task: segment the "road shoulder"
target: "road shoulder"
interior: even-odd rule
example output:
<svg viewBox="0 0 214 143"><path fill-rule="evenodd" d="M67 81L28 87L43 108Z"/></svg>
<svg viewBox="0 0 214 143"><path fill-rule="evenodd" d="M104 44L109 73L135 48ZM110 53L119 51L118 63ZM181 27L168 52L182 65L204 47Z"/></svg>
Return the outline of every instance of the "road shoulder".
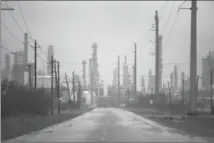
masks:
<svg viewBox="0 0 214 143"><path fill-rule="evenodd" d="M75 110L71 111L63 112L59 115L49 116L26 116L14 117L2 118L1 121L1 131L2 129L1 136L1 141L4 141L21 136L27 134L38 131L40 130L56 124L61 123L65 121L69 120L76 117L88 112L92 110L90 109L85 109L83 110Z"/></svg>
<svg viewBox="0 0 214 143"><path fill-rule="evenodd" d="M172 116L161 113L157 111L147 109L143 108L139 109L135 108L126 108L126 110L130 111L138 115L143 116L143 117L154 121L167 127L176 129L180 131L193 136L197 136L213 140L214 136L214 118L206 116L198 117L188 117L180 115L181 116Z"/></svg>

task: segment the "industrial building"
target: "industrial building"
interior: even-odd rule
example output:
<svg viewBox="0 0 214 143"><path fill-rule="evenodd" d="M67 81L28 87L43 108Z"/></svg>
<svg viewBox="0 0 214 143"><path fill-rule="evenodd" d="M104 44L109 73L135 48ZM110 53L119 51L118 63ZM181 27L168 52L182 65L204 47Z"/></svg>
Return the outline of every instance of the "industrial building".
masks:
<svg viewBox="0 0 214 143"><path fill-rule="evenodd" d="M204 89L208 89L210 88L210 84L211 76L210 78L211 70L212 68L214 74L214 52L212 52L210 51L206 56L206 57L202 59L202 76L201 74L202 80L202 88ZM214 80L214 75L212 80L213 82Z"/></svg>

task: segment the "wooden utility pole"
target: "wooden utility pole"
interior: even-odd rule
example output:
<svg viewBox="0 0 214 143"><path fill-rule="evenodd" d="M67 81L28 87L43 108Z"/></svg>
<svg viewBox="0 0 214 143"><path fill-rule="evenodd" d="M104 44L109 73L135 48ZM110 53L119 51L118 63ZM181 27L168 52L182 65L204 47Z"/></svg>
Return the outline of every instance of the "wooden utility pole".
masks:
<svg viewBox="0 0 214 143"><path fill-rule="evenodd" d="M118 97L120 97L120 57L118 55Z"/></svg>
<svg viewBox="0 0 214 143"><path fill-rule="evenodd" d="M58 68L58 76L57 85L57 89L58 103L58 114L60 114L60 101L61 103L60 96L60 64L58 60L57 64Z"/></svg>
<svg viewBox="0 0 214 143"><path fill-rule="evenodd" d="M199 84L198 86L199 82L199 78L201 77L197 76L196 85L196 99L198 96L198 88Z"/></svg>
<svg viewBox="0 0 214 143"><path fill-rule="evenodd" d="M32 69L32 65L31 64L27 64L28 70L28 74L29 78L28 79L29 85L29 89L32 90L32 82L31 77L32 79L31 75Z"/></svg>
<svg viewBox="0 0 214 143"><path fill-rule="evenodd" d="M53 66L54 62L54 59L52 54L51 59L51 63L50 61L51 67L51 91L52 99L52 103L51 114L54 115L54 98L53 85L53 72L54 64Z"/></svg>
<svg viewBox="0 0 214 143"><path fill-rule="evenodd" d="M155 27L156 25L155 35L156 47L155 54L156 52L155 56L156 54L155 59L155 97L156 101L158 99L159 91L160 87L159 89L160 84L159 86L160 81L159 83L160 77L160 70L159 61L160 57L158 56L160 56L159 43L159 22L158 11L156 11L155 14Z"/></svg>
<svg viewBox="0 0 214 143"><path fill-rule="evenodd" d="M81 108L81 97L82 89L80 80L78 80L78 94L77 99L78 97L77 101L78 99L77 104L78 102L78 107Z"/></svg>
<svg viewBox="0 0 214 143"><path fill-rule="evenodd" d="M72 77L73 82L72 85L73 83L73 88L72 89L74 102L76 102L75 99L75 72L73 70Z"/></svg>
<svg viewBox="0 0 214 143"><path fill-rule="evenodd" d="M24 63L27 64L28 62L28 43L29 45L28 40L28 34L26 33L24 33Z"/></svg>
<svg viewBox="0 0 214 143"><path fill-rule="evenodd" d="M191 17L191 41L190 58L190 105L189 114L196 114L196 106L197 96L196 98L197 90L196 92L197 83L196 79L197 75L197 2L196 0L192 0Z"/></svg>
<svg viewBox="0 0 214 143"><path fill-rule="evenodd" d="M54 60L54 73L55 77L54 75L55 79L55 89L56 97L58 97L57 93L58 95L58 84L57 71L56 60Z"/></svg>
<svg viewBox="0 0 214 143"><path fill-rule="evenodd" d="M184 78L182 78L182 104L184 104Z"/></svg>
<svg viewBox="0 0 214 143"><path fill-rule="evenodd" d="M67 90L69 98L69 105L71 105L71 101L70 90L68 83L67 74L65 73L66 84L67 86Z"/></svg>
<svg viewBox="0 0 214 143"><path fill-rule="evenodd" d="M134 93L136 96L137 88L137 46L135 42L134 44L135 51L134 54L135 61L134 64Z"/></svg>
<svg viewBox="0 0 214 143"><path fill-rule="evenodd" d="M91 100L91 107L93 104L93 90L92 92L93 88L93 77L92 79L93 75L93 68L92 70L93 63L91 62L93 62L91 58L89 60L89 81L90 87L89 85L90 90L91 98L90 96Z"/></svg>
<svg viewBox="0 0 214 143"><path fill-rule="evenodd" d="M59 97L58 92L59 94L58 89L58 81L57 68L57 61L54 61L55 73L55 87L57 98L57 110L59 115Z"/></svg>
<svg viewBox="0 0 214 143"><path fill-rule="evenodd" d="M212 90L213 82L213 73L211 68L210 73L210 105L211 113L213 113L212 102L213 88Z"/></svg>
<svg viewBox="0 0 214 143"><path fill-rule="evenodd" d="M34 87L35 93L37 89L37 41L35 41L34 52L34 59L35 57L34 62L34 74L35 78L34 83L35 81L34 85L35 83Z"/></svg>
<svg viewBox="0 0 214 143"><path fill-rule="evenodd" d="M127 103L129 107L130 103L129 105L130 98L130 91L129 87L130 89L129 85L127 89L128 94L128 98Z"/></svg>
<svg viewBox="0 0 214 143"><path fill-rule="evenodd" d="M83 89L86 89L86 61L84 59L82 63L83 65Z"/></svg>
<svg viewBox="0 0 214 143"><path fill-rule="evenodd" d="M168 88L169 100L169 104L171 104L171 94L170 83L168 81Z"/></svg>

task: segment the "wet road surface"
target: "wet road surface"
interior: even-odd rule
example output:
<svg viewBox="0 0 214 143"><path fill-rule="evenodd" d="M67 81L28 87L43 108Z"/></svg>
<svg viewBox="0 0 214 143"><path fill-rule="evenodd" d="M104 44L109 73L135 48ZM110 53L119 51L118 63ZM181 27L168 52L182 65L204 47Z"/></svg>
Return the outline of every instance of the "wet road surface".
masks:
<svg viewBox="0 0 214 143"><path fill-rule="evenodd" d="M5 141L6 143L29 142L207 142L199 137L195 137L189 136L178 131L174 129L170 129L150 120L146 119L131 112L127 111L123 109L115 108L97 108L87 113L73 119L44 129L40 131L19 137L11 140Z"/></svg>

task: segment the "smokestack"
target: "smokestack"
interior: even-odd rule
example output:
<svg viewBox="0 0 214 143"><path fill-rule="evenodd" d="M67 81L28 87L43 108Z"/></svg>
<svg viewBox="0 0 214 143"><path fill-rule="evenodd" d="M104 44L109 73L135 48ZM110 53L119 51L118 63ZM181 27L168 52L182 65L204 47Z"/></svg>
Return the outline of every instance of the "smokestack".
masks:
<svg viewBox="0 0 214 143"><path fill-rule="evenodd" d="M89 86L91 90L92 86L92 59L89 59L89 84L91 86Z"/></svg>
<svg viewBox="0 0 214 143"><path fill-rule="evenodd" d="M173 78L174 76L172 72L170 75L170 83L171 89L173 86L173 82L174 84Z"/></svg>

